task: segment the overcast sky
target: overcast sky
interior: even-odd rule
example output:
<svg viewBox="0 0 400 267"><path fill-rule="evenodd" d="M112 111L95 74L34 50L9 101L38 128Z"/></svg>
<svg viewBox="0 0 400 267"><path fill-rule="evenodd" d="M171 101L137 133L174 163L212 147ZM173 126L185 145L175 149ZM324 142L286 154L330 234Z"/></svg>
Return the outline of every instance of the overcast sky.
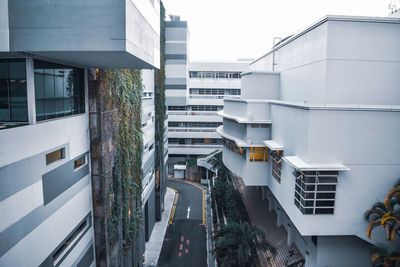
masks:
<svg viewBox="0 0 400 267"><path fill-rule="evenodd" d="M389 12L388 7L390 0L260 0L163 0L166 10L166 14L180 15L182 20L188 21L190 35L189 52L189 60L234 60L238 58L256 58L264 54L271 48L273 37L283 37L296 32L310 25L326 15L351 15L374 16L386 16Z"/></svg>

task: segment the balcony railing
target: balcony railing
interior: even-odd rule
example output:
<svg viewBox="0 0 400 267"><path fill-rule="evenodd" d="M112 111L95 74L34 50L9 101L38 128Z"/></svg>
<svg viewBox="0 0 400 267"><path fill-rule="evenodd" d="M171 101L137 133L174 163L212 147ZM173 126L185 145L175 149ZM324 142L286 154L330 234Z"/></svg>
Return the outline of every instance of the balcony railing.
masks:
<svg viewBox="0 0 400 267"><path fill-rule="evenodd" d="M183 115L188 116L186 115L193 116L217 116L217 111L168 111L168 115Z"/></svg>
<svg viewBox="0 0 400 267"><path fill-rule="evenodd" d="M224 97L235 98L240 98L240 95L189 95L189 98L196 99L224 99Z"/></svg>
<svg viewBox="0 0 400 267"><path fill-rule="evenodd" d="M214 128L182 128L184 127L180 128L181 127L173 128L169 127L168 130L168 132L216 132L216 129Z"/></svg>
<svg viewBox="0 0 400 267"><path fill-rule="evenodd" d="M220 145L202 145L198 144L193 145L189 144L169 144L168 148L198 148L211 149L215 149L222 148L222 144Z"/></svg>

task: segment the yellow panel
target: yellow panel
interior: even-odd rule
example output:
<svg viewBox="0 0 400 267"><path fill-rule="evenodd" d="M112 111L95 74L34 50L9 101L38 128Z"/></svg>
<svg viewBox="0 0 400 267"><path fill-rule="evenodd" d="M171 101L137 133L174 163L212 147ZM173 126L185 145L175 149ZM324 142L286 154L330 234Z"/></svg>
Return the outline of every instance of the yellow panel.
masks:
<svg viewBox="0 0 400 267"><path fill-rule="evenodd" d="M255 159L255 161L264 161L264 153L257 152L259 153L254 153Z"/></svg>

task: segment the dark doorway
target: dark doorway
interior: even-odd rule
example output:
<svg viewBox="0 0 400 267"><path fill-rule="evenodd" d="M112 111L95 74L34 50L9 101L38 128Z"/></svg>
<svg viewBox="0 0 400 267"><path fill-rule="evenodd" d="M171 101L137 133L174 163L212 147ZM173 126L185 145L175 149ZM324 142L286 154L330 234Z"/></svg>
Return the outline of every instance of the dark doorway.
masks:
<svg viewBox="0 0 400 267"><path fill-rule="evenodd" d="M144 219L145 219L144 223L145 227L145 240L148 241L149 239L149 220L148 215L149 217L148 206L148 201L146 201L145 208L144 207L145 211L145 215Z"/></svg>

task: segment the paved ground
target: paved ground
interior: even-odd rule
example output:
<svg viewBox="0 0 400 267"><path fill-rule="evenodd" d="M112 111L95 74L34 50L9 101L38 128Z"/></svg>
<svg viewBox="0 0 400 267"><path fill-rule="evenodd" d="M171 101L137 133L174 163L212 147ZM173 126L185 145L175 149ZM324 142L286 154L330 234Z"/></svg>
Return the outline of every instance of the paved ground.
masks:
<svg viewBox="0 0 400 267"><path fill-rule="evenodd" d="M288 256L289 250L294 250L296 256L291 258L291 262L295 262L302 259L301 255L297 250L297 248L293 245L289 247L287 245L287 233L283 226L277 227L277 217L274 211L268 212L268 200L261 197L261 190L259 190L254 186L244 186L242 179L237 179L244 203L252 224L264 231L267 241L277 249L276 255L273 256L269 253L265 251L259 253L260 262L262 266L275 267L285 267ZM269 256L271 260L268 260Z"/></svg>
<svg viewBox="0 0 400 267"><path fill-rule="evenodd" d="M167 186L177 190L177 196L175 200L176 203L172 209L169 226L168 226L161 252L157 266L163 267L166 266L179 266L202 267L207 266L206 231L205 225L204 194L203 190L191 184L185 183L180 181L168 180Z"/></svg>
<svg viewBox="0 0 400 267"><path fill-rule="evenodd" d="M156 266L158 261L164 238L168 224L172 208L174 201L175 193L173 189L167 188L166 194L164 200L164 209L161 221L156 222L149 240L145 245L145 258L144 267L151 267Z"/></svg>

